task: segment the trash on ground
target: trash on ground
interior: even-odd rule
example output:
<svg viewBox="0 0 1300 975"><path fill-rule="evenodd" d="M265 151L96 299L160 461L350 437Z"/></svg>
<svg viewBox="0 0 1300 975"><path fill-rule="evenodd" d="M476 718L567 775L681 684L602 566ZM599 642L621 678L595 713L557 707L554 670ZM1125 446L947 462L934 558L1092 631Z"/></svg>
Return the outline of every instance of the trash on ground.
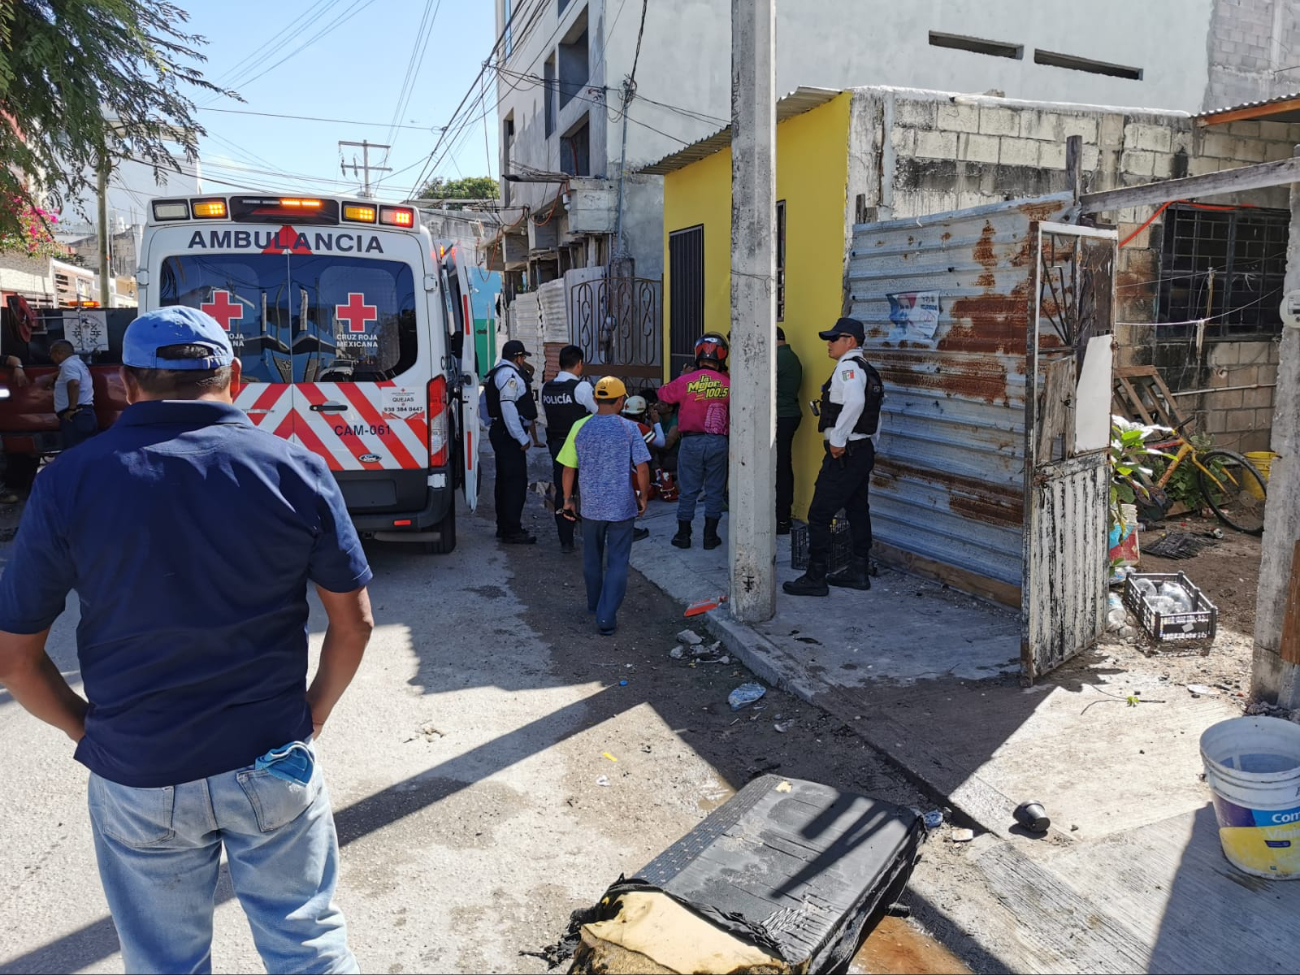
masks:
<svg viewBox="0 0 1300 975"><path fill-rule="evenodd" d="M602 756L613 762L617 762L618 760L615 756L608 751L602 752Z"/></svg>
<svg viewBox="0 0 1300 975"><path fill-rule="evenodd" d="M696 603L687 608L683 615L688 618L691 617L701 615L729 601L727 595L721 595L716 598L704 600Z"/></svg>
<svg viewBox="0 0 1300 975"><path fill-rule="evenodd" d="M622 686L628 686L629 682L625 679L623 679L619 681L619 685Z"/></svg>
<svg viewBox="0 0 1300 975"><path fill-rule="evenodd" d="M689 646L695 646L703 643L703 638L693 630L689 629L685 629L677 635L678 642Z"/></svg>
<svg viewBox="0 0 1300 975"><path fill-rule="evenodd" d="M1013 815L1017 822L1026 829L1032 832L1039 833L1046 832L1050 826L1050 819L1041 803L1034 801L1028 801L1019 805L1014 811Z"/></svg>
<svg viewBox="0 0 1300 975"><path fill-rule="evenodd" d="M951 831L949 838L952 843L963 843L972 841L974 837L973 829L959 828Z"/></svg>
<svg viewBox="0 0 1300 975"><path fill-rule="evenodd" d="M1218 610L1183 572L1171 574L1156 573L1132 574L1126 579L1123 597L1124 604L1137 618L1138 622L1150 637L1157 642L1199 640L1213 640L1217 631Z"/></svg>
<svg viewBox="0 0 1300 975"><path fill-rule="evenodd" d="M738 710L761 699L766 694L766 688L761 684L754 682L746 682L733 690L728 697L728 702L732 710Z"/></svg>
<svg viewBox="0 0 1300 975"><path fill-rule="evenodd" d="M611 784L609 778L605 775L600 775L596 780L596 785L603 787L607 787Z"/></svg>
<svg viewBox="0 0 1300 975"><path fill-rule="evenodd" d="M1185 686L1193 697L1208 696L1217 696L1221 692L1215 688L1202 684L1190 684Z"/></svg>
<svg viewBox="0 0 1300 975"><path fill-rule="evenodd" d="M789 722L785 723L775 722L773 726L774 730L778 733L786 733L789 727Z"/></svg>
<svg viewBox="0 0 1300 975"><path fill-rule="evenodd" d="M670 657L674 659L683 659L685 655L685 650L680 644L672 648L669 652Z"/></svg>
<svg viewBox="0 0 1300 975"><path fill-rule="evenodd" d="M923 818L924 823L927 829L935 829L942 825L944 818L942 810L932 810L924 813Z"/></svg>
<svg viewBox="0 0 1300 975"><path fill-rule="evenodd" d="M1192 558L1199 554L1202 549L1214 545L1217 539L1203 535L1196 535L1186 532L1168 531L1155 541L1142 543L1146 554L1176 560Z"/></svg>

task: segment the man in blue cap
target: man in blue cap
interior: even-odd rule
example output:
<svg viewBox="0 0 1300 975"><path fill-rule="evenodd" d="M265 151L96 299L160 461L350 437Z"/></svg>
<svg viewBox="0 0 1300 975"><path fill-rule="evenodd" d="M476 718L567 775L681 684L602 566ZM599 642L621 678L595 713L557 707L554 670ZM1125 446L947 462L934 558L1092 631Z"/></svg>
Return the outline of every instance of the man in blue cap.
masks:
<svg viewBox="0 0 1300 975"><path fill-rule="evenodd" d="M805 575L783 584L784 592L794 595L827 597L830 585L860 590L870 590L869 557L872 541L868 491L874 464L884 386L877 371L865 361L861 348L865 335L861 321L841 317L832 328L818 334L827 344L828 357L837 361L831 376L821 389L818 430L825 433L825 453L808 513L809 556ZM828 575L832 552L832 522L841 508L846 513L852 536L852 554L848 565Z"/></svg>
<svg viewBox="0 0 1300 975"><path fill-rule="evenodd" d="M357 972L343 917L333 902L339 858L332 813L312 743L358 667L373 626L366 587L372 576L336 483L324 462L306 450L256 428L231 401L241 374L226 334L215 320L194 308L175 306L142 315L125 332L122 375L130 405L111 429L60 457L38 476L0 585L0 681L24 708L77 742L75 757L90 769L89 808L98 864L128 972L210 971L214 899L222 850L268 971ZM79 596L78 655L85 699L69 686L45 651L47 636L71 589ZM314 583L330 620L317 674L307 687L307 579Z"/></svg>

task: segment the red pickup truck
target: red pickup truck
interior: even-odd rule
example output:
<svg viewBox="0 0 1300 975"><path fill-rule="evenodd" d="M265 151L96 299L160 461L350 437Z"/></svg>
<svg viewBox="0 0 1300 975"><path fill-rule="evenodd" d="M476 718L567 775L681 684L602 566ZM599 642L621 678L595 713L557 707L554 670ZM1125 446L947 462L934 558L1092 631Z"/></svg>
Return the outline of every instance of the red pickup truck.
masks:
<svg viewBox="0 0 1300 975"><path fill-rule="evenodd" d="M48 356L49 345L65 336L62 313L48 312L40 315L38 328L31 333L30 341L24 342L16 329L5 327L0 335L0 444L7 459L22 456L39 457L56 453L62 449L59 422L54 410L53 390L58 371ZM94 387L94 405L100 430L109 427L127 406L125 391L119 375L122 336L127 325L135 316L135 309L114 309L107 313L108 349L81 355L91 371ZM14 368L4 365L9 356L16 356L23 364L24 384Z"/></svg>

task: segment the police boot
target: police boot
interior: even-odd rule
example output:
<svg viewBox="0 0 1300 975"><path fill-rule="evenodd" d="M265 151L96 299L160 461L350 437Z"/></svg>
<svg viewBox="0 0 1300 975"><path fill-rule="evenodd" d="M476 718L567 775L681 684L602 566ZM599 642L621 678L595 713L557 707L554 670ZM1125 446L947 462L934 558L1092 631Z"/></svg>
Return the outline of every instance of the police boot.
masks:
<svg viewBox="0 0 1300 975"><path fill-rule="evenodd" d="M685 549L691 547L692 529L692 523L689 521L678 520L678 530L671 540L671 544L676 547Z"/></svg>
<svg viewBox="0 0 1300 975"><path fill-rule="evenodd" d="M717 531L718 526L720 519L716 518L706 518L703 539L703 549L708 550L713 549L722 545L723 541Z"/></svg>
<svg viewBox="0 0 1300 975"><path fill-rule="evenodd" d="M810 561L804 575L792 581L783 583L783 589L787 594L803 596L817 596L824 597L829 595L829 589L827 583L827 566L823 563Z"/></svg>
<svg viewBox="0 0 1300 975"><path fill-rule="evenodd" d="M830 585L860 590L869 590L871 586L869 570L869 560L865 558L852 557L849 565L829 575L826 580Z"/></svg>

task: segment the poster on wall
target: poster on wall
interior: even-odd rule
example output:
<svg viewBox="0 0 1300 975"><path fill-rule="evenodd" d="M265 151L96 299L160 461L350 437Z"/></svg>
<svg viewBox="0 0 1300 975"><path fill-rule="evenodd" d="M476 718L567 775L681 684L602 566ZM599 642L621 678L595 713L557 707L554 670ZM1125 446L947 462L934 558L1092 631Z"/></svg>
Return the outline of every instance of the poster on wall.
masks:
<svg viewBox="0 0 1300 975"><path fill-rule="evenodd" d="M939 324L939 297L937 292L907 292L887 295L890 305L890 319L894 326L890 335L890 341L932 342Z"/></svg>

